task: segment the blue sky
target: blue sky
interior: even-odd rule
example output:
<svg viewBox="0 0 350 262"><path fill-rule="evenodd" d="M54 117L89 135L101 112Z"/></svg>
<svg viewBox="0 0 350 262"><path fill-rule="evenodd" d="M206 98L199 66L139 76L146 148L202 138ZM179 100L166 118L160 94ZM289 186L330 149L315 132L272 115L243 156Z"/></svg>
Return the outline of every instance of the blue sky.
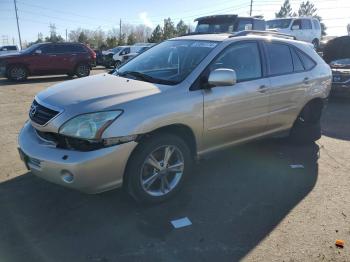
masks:
<svg viewBox="0 0 350 262"><path fill-rule="evenodd" d="M247 16L249 13L249 8L250 0L219 0L215 1L209 0L162 0L149 0L145 1L137 0L121 1L103 0L45 0L17 0L22 39L28 41L32 41L37 39L37 35L40 31L45 37L49 32L49 24L54 23L57 28L57 32L64 37L66 28L69 31L79 27L93 29L100 27L104 30L108 31L113 28L118 28L120 18L124 23L135 24L145 24L153 27L162 22L163 18L169 17L176 22L182 19L187 23L193 23L193 19L199 16L214 14L232 13ZM350 0L314 0L313 2L318 9L318 14L323 17L328 30L327 31L329 35L342 35L346 34L346 26L350 21ZM11 43L13 38L16 44L18 40L13 0L0 0L0 46L5 38ZM274 18L274 12L278 11L284 0L254 0L253 9L253 15L264 15L266 19ZM292 8L297 9L302 0L291 0Z"/></svg>

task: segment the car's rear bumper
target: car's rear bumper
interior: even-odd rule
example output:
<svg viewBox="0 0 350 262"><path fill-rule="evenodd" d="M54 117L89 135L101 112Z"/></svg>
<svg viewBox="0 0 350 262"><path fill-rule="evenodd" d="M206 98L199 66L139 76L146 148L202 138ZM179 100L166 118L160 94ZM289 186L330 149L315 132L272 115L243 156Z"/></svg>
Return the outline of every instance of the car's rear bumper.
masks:
<svg viewBox="0 0 350 262"><path fill-rule="evenodd" d="M109 190L117 187L122 184L125 167L130 155L137 144L136 142L131 142L115 146L87 152L82 152L57 148L53 144L43 140L38 135L34 129L28 121L21 131L18 140L20 154L27 167L33 174L51 182L67 187L76 189L86 193L97 193Z"/></svg>

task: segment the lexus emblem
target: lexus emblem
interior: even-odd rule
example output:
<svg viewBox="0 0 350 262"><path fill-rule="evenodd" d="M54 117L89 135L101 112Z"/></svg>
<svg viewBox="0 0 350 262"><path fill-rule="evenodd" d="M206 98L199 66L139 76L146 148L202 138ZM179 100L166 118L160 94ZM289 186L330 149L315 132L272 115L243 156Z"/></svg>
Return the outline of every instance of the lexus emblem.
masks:
<svg viewBox="0 0 350 262"><path fill-rule="evenodd" d="M35 113L36 115L37 110L37 106L33 104L32 104L30 108L30 109L29 113L30 117L34 117Z"/></svg>

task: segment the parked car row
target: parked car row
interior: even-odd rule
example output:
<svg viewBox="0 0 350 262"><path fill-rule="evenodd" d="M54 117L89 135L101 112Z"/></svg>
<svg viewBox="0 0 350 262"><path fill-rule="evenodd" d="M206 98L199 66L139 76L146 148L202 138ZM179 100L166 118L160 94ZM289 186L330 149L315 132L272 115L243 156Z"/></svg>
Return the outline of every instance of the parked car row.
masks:
<svg viewBox="0 0 350 262"><path fill-rule="evenodd" d="M114 67L118 67L123 63L143 52L153 46L155 44L149 43L140 43L130 46L118 46L114 48L102 52L102 65L108 68Z"/></svg>
<svg viewBox="0 0 350 262"><path fill-rule="evenodd" d="M0 55L5 54L18 52L18 49L16 45L6 45L4 46L0 46Z"/></svg>

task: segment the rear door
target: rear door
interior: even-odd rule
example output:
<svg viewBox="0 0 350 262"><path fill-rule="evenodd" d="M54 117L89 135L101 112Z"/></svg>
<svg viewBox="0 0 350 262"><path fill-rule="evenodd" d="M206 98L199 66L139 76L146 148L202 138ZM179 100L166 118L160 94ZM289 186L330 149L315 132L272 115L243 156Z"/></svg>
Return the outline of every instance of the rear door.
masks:
<svg viewBox="0 0 350 262"><path fill-rule="evenodd" d="M305 94L311 83L312 76L310 71L313 66L309 66L307 71L299 55L300 52L293 46L281 42L273 41L273 42L264 42L267 60L267 67L270 83L270 102L268 128L269 130L289 128L294 121L300 104L304 101Z"/></svg>
<svg viewBox="0 0 350 262"><path fill-rule="evenodd" d="M227 68L235 70L237 77L237 83L232 86L219 86L209 89L204 89L204 133L207 148L214 148L215 146L226 145L263 133L266 129L269 98L267 90L270 81L266 78L265 79L262 64L261 50L259 43L254 41L243 41L234 44L226 48L211 64L208 69L208 73L213 70L219 68Z"/></svg>
<svg viewBox="0 0 350 262"><path fill-rule="evenodd" d="M65 73L73 71L73 69L72 62L77 59L76 58L77 54L72 50L72 45L68 44L56 44L55 47L55 55L54 59L56 63L56 73Z"/></svg>

